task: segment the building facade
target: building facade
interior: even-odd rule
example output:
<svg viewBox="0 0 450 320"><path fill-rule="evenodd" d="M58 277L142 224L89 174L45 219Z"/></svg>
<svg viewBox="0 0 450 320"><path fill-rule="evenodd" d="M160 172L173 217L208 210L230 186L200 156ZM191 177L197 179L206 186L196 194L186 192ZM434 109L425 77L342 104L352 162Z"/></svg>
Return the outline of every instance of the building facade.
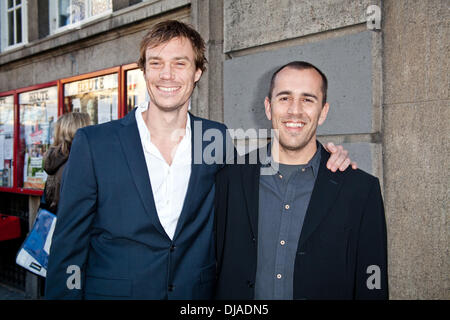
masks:
<svg viewBox="0 0 450 320"><path fill-rule="evenodd" d="M208 67L194 93L191 112L199 116L223 122L231 129L238 149L244 152L266 142L265 138L253 133L271 126L265 118L263 101L268 89L270 74L279 66L293 60L305 60L318 66L328 77L330 110L327 121L318 131L320 141L343 144L360 167L378 177L382 184L388 230L390 295L392 299L450 299L450 271L448 226L449 196L450 111L449 104L449 35L450 7L445 0L412 1L402 0L319 0L314 2L297 0L38 0L9 0L0 2L0 174L0 213L19 217L25 232L33 222L46 176L42 169L42 155L51 143L52 125L59 115L71 111L89 112L93 123L101 123L122 117L139 102L147 98L141 71L137 67L140 40L151 25L167 19L176 19L192 24L206 40ZM14 264L14 257L23 238L1 241L0 282L25 290L30 297L39 297L38 280Z"/></svg>

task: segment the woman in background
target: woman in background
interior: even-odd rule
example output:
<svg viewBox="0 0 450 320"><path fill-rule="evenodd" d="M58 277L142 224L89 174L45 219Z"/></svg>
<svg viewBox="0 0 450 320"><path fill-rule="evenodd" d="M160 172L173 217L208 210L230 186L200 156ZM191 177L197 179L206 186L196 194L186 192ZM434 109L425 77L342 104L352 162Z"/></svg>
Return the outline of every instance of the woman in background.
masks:
<svg viewBox="0 0 450 320"><path fill-rule="evenodd" d="M75 135L76 131L80 128L90 125L90 116L86 113L73 112L64 114L59 118L55 124L54 133L54 141L44 156L44 169L48 175L45 186L44 193L45 207L52 213L56 214L58 206L61 180L63 171L70 152L71 145Z"/></svg>

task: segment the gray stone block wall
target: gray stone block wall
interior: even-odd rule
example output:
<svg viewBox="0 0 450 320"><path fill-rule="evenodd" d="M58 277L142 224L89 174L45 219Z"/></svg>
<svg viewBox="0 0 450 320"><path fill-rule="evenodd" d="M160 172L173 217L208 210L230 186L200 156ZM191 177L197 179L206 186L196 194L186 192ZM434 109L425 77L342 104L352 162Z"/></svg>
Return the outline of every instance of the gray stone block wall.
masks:
<svg viewBox="0 0 450 320"><path fill-rule="evenodd" d="M278 67L294 60L302 60L312 63L324 72L328 79L328 100L330 104L330 110L326 121L318 130L318 135L341 134L370 133L377 131L372 126L373 121L372 92L372 59L371 55L372 37L370 30L360 33L348 35L312 43L233 58L225 61L224 68L224 122L231 128L241 128L245 130L251 128L270 128L270 124L267 120L264 111L264 99L268 92L271 76Z"/></svg>
<svg viewBox="0 0 450 320"><path fill-rule="evenodd" d="M384 130L382 135L385 190L385 204L388 229L390 284L391 296L395 299L450 299L450 239L449 235L450 189L450 101L449 97L450 35L450 8L448 0L409 1L403 0L385 0L383 9L384 23L383 81L384 91L383 108Z"/></svg>
<svg viewBox="0 0 450 320"><path fill-rule="evenodd" d="M224 43L225 52L233 51L307 35L341 28L366 22L366 8L370 5L379 4L380 0L316 0L312 1L290 0L266 0L262 1L248 0L224 0L224 28L225 32Z"/></svg>

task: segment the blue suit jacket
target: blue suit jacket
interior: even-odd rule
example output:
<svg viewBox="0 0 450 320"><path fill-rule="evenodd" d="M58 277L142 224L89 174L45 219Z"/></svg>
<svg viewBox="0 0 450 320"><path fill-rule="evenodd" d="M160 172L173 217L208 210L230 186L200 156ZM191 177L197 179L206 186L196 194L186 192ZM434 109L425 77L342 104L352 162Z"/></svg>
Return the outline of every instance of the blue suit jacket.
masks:
<svg viewBox="0 0 450 320"><path fill-rule="evenodd" d="M212 296L215 273L215 255L213 241L213 210L215 173L224 165L220 164L194 164L194 157L203 151L211 142L201 140L206 129L214 129L225 137L226 128L223 124L191 116L193 163L188 189L173 241L166 234L158 218L134 111L122 119L78 130L74 140L62 183L57 222L51 248L46 285L46 299L208 299ZM81 289L74 288L76 274L70 266L79 266ZM221 157L221 151L216 149L215 157Z"/></svg>

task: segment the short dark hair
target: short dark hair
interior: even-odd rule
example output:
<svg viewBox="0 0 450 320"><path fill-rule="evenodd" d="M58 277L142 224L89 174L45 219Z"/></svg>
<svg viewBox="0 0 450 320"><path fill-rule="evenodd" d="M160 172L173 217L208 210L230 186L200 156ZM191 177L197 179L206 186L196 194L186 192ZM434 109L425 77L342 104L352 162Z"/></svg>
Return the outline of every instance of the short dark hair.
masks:
<svg viewBox="0 0 450 320"><path fill-rule="evenodd" d="M145 73L146 57L146 50L149 46L154 47L167 42L174 38L185 38L190 41L194 51L196 69L200 69L203 73L206 69L207 60L205 56L205 42L199 33L192 27L182 22L175 20L166 20L153 26L145 36L141 42L140 47L140 57L138 61L138 67Z"/></svg>
<svg viewBox="0 0 450 320"><path fill-rule="evenodd" d="M322 105L326 104L327 98L327 94L328 82L327 78L323 72L315 66L310 63L303 61L292 61L282 66L276 70L273 74L271 78L270 86L268 96L269 100L273 99L272 98L272 93L274 88L275 82L276 77L279 72L285 68L292 68L298 70L313 69L317 71L320 75L322 79L322 86L321 86L323 98L322 101Z"/></svg>

